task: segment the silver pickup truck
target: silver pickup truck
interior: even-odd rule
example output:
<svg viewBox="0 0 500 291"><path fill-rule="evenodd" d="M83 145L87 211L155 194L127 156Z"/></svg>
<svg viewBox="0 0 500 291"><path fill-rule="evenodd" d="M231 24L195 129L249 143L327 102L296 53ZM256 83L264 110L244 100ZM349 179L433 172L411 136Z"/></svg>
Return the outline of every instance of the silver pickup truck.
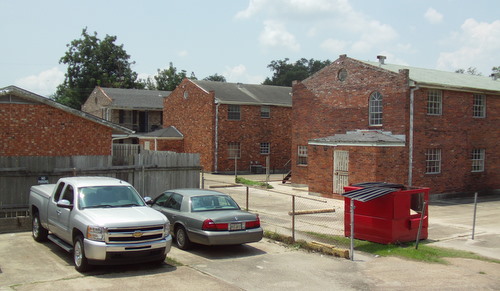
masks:
<svg viewBox="0 0 500 291"><path fill-rule="evenodd" d="M51 184L32 186L30 192L29 199L33 230L32 234L34 239L40 242L49 239L67 251L72 252L76 270L84 272L90 269L91 265L98 264L120 264L125 263L160 262L165 261L166 255L170 250L172 239L169 233L170 227L168 219L161 213L147 206L144 200L129 183L114 178L102 177L70 177L61 179L55 184Z"/></svg>

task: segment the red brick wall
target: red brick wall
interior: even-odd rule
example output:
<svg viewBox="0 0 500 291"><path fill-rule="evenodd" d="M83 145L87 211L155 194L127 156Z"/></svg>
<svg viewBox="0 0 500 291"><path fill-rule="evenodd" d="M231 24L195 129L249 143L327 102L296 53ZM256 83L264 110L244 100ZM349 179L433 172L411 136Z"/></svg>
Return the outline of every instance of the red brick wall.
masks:
<svg viewBox="0 0 500 291"><path fill-rule="evenodd" d="M355 183L370 180L408 184L409 100L410 93L406 72L392 73L342 56L331 65L305 81L295 84L293 88L292 141L293 183L308 184L313 191L331 193L332 189L333 157L333 149L323 150L322 146L309 146L309 166L296 166L298 145L307 145L308 140L321 137L331 136L351 130L362 129L378 129L406 136L406 147L384 148L346 147L350 154L350 182ZM427 116L427 88L421 88L415 92L414 143L413 168L413 186L431 187L431 193L463 192L496 189L500 189L500 155L498 151L500 136L500 96L486 95L487 118L472 118L473 93L443 90L443 114L439 116ZM368 98L373 91L379 91L383 96L383 127L370 127L368 123ZM428 148L440 148L442 152L441 174L425 174L425 153ZM471 151L475 148L481 148L486 150L485 173L471 173ZM348 78L344 82L337 80L337 74L340 68L347 68Z"/></svg>
<svg viewBox="0 0 500 291"><path fill-rule="evenodd" d="M237 121L227 120L228 104L215 105L214 100L214 92L206 92L188 80L184 80L164 101L164 126L175 126L184 136L184 152L200 153L201 164L204 170L221 172L234 171L234 159L228 159L228 151L227 146L229 142L240 142L242 155L238 162L238 171L249 171L251 163L257 163L265 166L265 156L260 154L260 143L269 142L271 147L270 163L272 169L281 169L290 158L290 120L291 108L271 106L270 118L260 118L261 106L241 105L241 119ZM218 132L217 169L214 165L215 153L215 117L218 109ZM187 92L187 98L183 92Z"/></svg>
<svg viewBox="0 0 500 291"><path fill-rule="evenodd" d="M307 184L308 179L312 179L318 173L311 173L311 166L304 167L296 165L297 157L297 149L299 145L306 145L310 139L332 136L336 134L343 134L350 130L363 129L378 129L402 135L407 134L407 125L409 97L408 79L407 72L395 73L388 72L377 67L370 66L355 60L342 57L310 78L293 86L292 143L292 173L292 183ZM382 94L384 107L383 126L369 126L368 113L368 101L371 94L376 91ZM338 71L342 68L347 69L348 75L345 81L337 80ZM406 163L407 158L401 161Z"/></svg>
<svg viewBox="0 0 500 291"><path fill-rule="evenodd" d="M500 96L486 95L486 118L476 118L472 117L473 94L468 92L442 91L443 107L443 114L438 116L427 115L427 94L428 90L424 88L415 92L415 129L414 184L430 187L433 193L476 191L500 188L500 155L498 151L500 138ZM425 174L425 153L428 148L440 148L442 156L441 174ZM484 172L475 173L471 172L471 152L473 148L485 149L486 155Z"/></svg>
<svg viewBox="0 0 500 291"><path fill-rule="evenodd" d="M85 155L111 155L112 129L47 105L29 104L0 104L0 129L0 138L1 142L0 149L0 155L7 156L62 156Z"/></svg>
<svg viewBox="0 0 500 291"><path fill-rule="evenodd" d="M168 96L164 100L163 123L164 127L175 126L184 136L184 152L189 153L200 153L200 163L205 171L213 171L214 157L214 139L215 107L213 93L208 93L203 90L190 81L186 79ZM186 98L184 98L186 92Z"/></svg>
<svg viewBox="0 0 500 291"><path fill-rule="evenodd" d="M270 168L279 170L283 169L290 157L291 143L290 129L291 107L270 106L270 118L261 118L261 106L255 105L240 105L241 116L240 120L228 120L227 115L228 105L223 104L219 106L219 159L218 170L223 172L234 171L234 159L228 159L228 142L240 142L241 153L241 157L238 161L238 170L246 171L250 171L250 165L255 164L266 166L266 155L260 154L260 143L270 143Z"/></svg>

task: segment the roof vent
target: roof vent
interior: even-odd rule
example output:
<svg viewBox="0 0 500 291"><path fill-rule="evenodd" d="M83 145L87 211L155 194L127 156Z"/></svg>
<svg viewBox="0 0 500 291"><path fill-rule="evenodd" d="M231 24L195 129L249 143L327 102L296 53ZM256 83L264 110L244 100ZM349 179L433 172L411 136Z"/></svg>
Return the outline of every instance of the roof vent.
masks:
<svg viewBox="0 0 500 291"><path fill-rule="evenodd" d="M379 64L380 66L385 64L385 62L386 56L380 55L378 55L377 58L379 60Z"/></svg>

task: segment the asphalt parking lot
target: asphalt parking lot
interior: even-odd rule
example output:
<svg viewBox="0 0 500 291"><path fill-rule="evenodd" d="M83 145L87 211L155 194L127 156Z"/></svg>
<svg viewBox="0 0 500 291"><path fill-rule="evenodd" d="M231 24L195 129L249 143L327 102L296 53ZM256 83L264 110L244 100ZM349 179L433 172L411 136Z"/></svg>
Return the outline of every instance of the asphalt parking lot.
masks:
<svg viewBox="0 0 500 291"><path fill-rule="evenodd" d="M183 251L173 246L166 262L161 265L98 266L90 273L80 274L74 269L70 255L52 243L36 243L29 232L0 234L0 290L108 290L114 288L137 290L161 290L165 289L186 290L396 290L424 289L429 290L500 290L500 264L467 259L450 259L448 265L415 262L392 257L378 257L356 252L354 261L289 248L267 239L254 243L240 246L212 247L196 247L189 251ZM475 239L471 239L472 206L470 201L451 201L431 205L429 211L430 215L429 238L435 245L472 251L493 258L500 259L500 223L497 216L500 211L500 201L491 199L478 204ZM275 185L286 191L295 191L292 187Z"/></svg>

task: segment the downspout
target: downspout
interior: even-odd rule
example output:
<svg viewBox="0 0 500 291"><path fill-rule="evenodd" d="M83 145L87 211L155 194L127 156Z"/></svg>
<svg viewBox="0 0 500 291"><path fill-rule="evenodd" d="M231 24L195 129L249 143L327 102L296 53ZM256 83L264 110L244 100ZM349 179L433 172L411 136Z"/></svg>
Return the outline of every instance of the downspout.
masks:
<svg viewBox="0 0 500 291"><path fill-rule="evenodd" d="M220 102L216 99L215 100L216 105L215 120L215 130L214 137L215 141L214 160L214 170L217 174L218 170L218 129L219 109Z"/></svg>
<svg viewBox="0 0 500 291"><path fill-rule="evenodd" d="M419 85L414 88L410 88L410 105L409 136L409 151L408 180L407 184L410 188L412 186L413 174L413 167L414 137L414 92L419 89Z"/></svg>

